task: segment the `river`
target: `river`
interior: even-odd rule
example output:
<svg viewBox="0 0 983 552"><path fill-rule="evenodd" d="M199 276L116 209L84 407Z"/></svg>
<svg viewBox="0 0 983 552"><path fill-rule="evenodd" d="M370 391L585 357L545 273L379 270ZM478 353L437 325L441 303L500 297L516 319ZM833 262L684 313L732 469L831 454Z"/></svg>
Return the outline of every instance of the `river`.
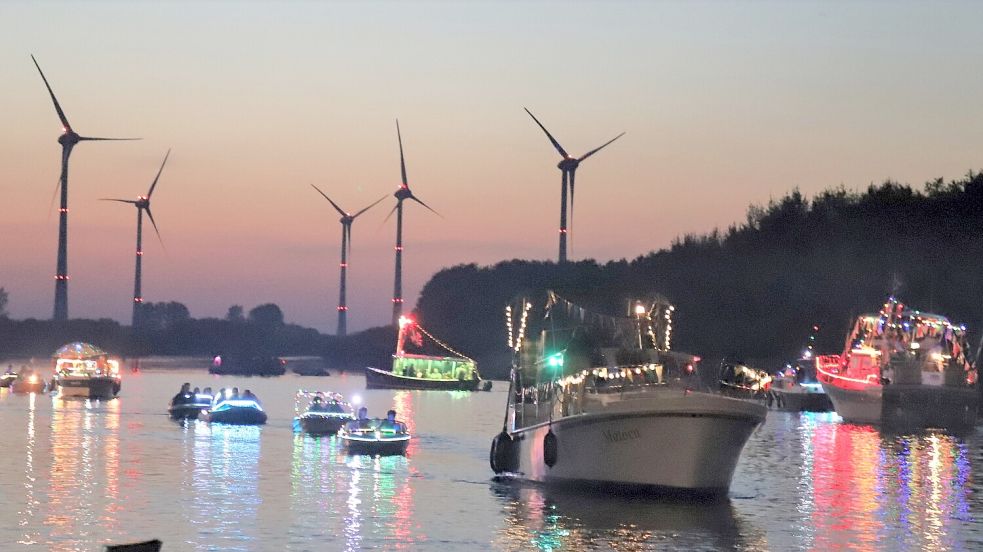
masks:
<svg viewBox="0 0 983 552"><path fill-rule="evenodd" d="M701 502L595 495L494 481L487 462L490 440L501 428L505 396L502 382L490 393L367 391L358 373L309 378L292 375L266 379L211 376L199 370L146 371L124 375L121 397L107 402L64 401L45 395L22 396L0 391L0 425L3 429L0 475L0 538L4 550L100 550L100 545L161 538L167 550L355 550L372 548L420 550L659 550L983 549L983 430L957 437L935 432L907 435L884 434L875 428L842 423L835 414L771 413L746 446L728 498ZM335 437L317 438L293 433L294 395L299 388L332 390L362 401L374 416L394 407L415 436L405 457L347 456ZM166 414L167 402L185 380L199 386L249 388L262 399L270 420L265 427L241 427L173 422Z"/></svg>

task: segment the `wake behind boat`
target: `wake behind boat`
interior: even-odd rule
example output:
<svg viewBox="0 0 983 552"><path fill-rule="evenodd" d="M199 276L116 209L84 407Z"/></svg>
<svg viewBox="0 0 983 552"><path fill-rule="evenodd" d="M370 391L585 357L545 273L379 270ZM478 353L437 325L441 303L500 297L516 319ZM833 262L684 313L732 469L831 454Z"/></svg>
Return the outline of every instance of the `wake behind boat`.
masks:
<svg viewBox="0 0 983 552"><path fill-rule="evenodd" d="M352 407L340 394L328 392L299 390L295 399L295 411L297 415L294 419L294 431L301 431L311 434L333 434L338 432L346 423L355 419Z"/></svg>
<svg viewBox="0 0 983 552"><path fill-rule="evenodd" d="M445 344L431 335L411 318L403 316L399 320L399 332L391 371L386 371L371 367L365 368L366 388L371 389L460 390L467 391L486 390L491 389L491 382L480 378L475 361L455 351ZM422 346L424 334L435 344L457 356L448 357L405 353L405 347L408 341Z"/></svg>
<svg viewBox="0 0 983 552"><path fill-rule="evenodd" d="M859 316L847 338L843 355L824 355L817 358L818 375L838 414L847 422L914 428L966 429L976 424L979 400L977 370L967 361L966 326L953 324L944 316L911 310L891 296L878 313Z"/></svg>
<svg viewBox="0 0 983 552"><path fill-rule="evenodd" d="M110 359L107 352L90 344L82 342L73 342L63 346L54 353L55 385L60 398L72 397L107 400L115 398L121 389L121 380L118 360Z"/></svg>
<svg viewBox="0 0 983 552"><path fill-rule="evenodd" d="M564 331L543 331L539 340L520 339L527 331L524 321L510 343L516 356L503 431L493 440L490 458L492 470L506 477L544 483L648 491L717 494L726 494L743 448L754 429L763 421L768 409L761 404L693 390L698 385L694 358L669 352L672 306L662 299L636 308L635 316L624 318L593 313L550 293L546 304L543 328L562 327ZM622 343L618 348L598 348L602 339ZM523 301L523 320L533 305Z"/></svg>

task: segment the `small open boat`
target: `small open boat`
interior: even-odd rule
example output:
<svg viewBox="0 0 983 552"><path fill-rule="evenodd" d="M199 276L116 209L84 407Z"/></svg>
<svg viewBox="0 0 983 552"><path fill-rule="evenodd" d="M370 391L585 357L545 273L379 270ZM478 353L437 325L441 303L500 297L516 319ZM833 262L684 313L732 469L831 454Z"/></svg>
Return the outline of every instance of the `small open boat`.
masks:
<svg viewBox="0 0 983 552"><path fill-rule="evenodd" d="M349 454L390 455L401 455L405 453L411 437L404 423L374 418L355 420L348 423L339 431L339 435L347 448Z"/></svg>
<svg viewBox="0 0 983 552"><path fill-rule="evenodd" d="M214 398L211 394L199 393L189 393L183 398L186 400L178 401L173 401L168 408L168 412L171 418L176 419L197 419L201 413L210 409Z"/></svg>
<svg viewBox="0 0 983 552"><path fill-rule="evenodd" d="M18 376L17 372L12 371L9 367L8 370L0 376L0 388L9 388L12 383Z"/></svg>
<svg viewBox="0 0 983 552"><path fill-rule="evenodd" d="M333 434L338 432L346 423L355 419L352 407L339 393L299 390L296 396L295 403L295 411L297 415L294 419L294 430L314 434Z"/></svg>
<svg viewBox="0 0 983 552"><path fill-rule="evenodd" d="M47 382L34 370L27 369L20 372L10 385L10 391L13 393L23 394L34 393L44 393L47 389Z"/></svg>
<svg viewBox="0 0 983 552"><path fill-rule="evenodd" d="M201 418L210 423L218 423L238 425L264 425L267 420L267 415L257 399L248 397L233 397L227 394L224 395L220 393L209 409L201 413Z"/></svg>

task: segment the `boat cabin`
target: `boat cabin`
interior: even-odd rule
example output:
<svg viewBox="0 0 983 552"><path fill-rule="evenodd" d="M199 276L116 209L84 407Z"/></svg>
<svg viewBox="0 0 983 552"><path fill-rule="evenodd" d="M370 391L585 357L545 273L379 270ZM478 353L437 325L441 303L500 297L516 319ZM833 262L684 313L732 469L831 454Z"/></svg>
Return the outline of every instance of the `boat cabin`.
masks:
<svg viewBox="0 0 983 552"><path fill-rule="evenodd" d="M456 380L460 381L478 379L475 362L469 359L454 357L440 357L405 353L401 355L394 355L392 373L398 376L436 380Z"/></svg>

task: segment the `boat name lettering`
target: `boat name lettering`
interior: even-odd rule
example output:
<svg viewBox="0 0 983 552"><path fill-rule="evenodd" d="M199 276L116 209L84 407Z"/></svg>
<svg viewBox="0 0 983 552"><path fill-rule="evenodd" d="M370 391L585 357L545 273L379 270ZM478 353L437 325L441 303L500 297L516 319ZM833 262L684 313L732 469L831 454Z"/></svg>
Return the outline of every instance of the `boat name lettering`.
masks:
<svg viewBox="0 0 983 552"><path fill-rule="evenodd" d="M606 441L610 443L622 442L625 441L639 439L641 438L640 431L637 429L625 430L607 430L603 431L603 435Z"/></svg>

